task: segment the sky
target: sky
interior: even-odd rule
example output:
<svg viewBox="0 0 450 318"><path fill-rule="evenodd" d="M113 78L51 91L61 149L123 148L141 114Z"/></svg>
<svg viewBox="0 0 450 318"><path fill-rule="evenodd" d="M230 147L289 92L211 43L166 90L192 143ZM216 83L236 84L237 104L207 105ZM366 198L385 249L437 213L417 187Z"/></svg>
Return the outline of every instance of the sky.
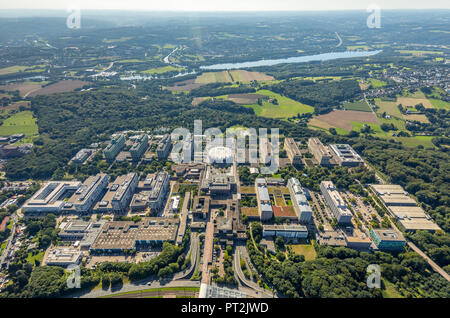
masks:
<svg viewBox="0 0 450 318"><path fill-rule="evenodd" d="M364 10L371 4L375 4L382 9L432 9L441 8L450 9L450 0L333 0L13 0L0 0L0 9L43 9L66 10L70 8L78 7L82 10L102 10L159 11L286 11L291 10L295 11L312 10Z"/></svg>

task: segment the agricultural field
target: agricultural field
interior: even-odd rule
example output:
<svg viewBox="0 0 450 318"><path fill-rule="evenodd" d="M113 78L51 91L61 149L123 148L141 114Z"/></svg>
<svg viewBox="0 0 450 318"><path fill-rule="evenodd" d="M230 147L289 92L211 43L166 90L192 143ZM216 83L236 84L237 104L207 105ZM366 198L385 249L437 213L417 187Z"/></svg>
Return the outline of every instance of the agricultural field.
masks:
<svg viewBox="0 0 450 318"><path fill-rule="evenodd" d="M381 114L385 112L388 115L400 118L403 116L397 106L397 103L395 102L388 101L384 101L376 97L375 102L375 103L379 108L377 111L377 113Z"/></svg>
<svg viewBox="0 0 450 318"><path fill-rule="evenodd" d="M142 71L140 72L143 74L147 74L151 75L156 74L162 74L175 71L180 71L184 69L172 66L168 65L170 66L158 67L160 68L154 68Z"/></svg>
<svg viewBox="0 0 450 318"><path fill-rule="evenodd" d="M205 84L214 83L230 83L237 82L248 83L252 81L273 81L274 79L273 77L259 72L251 72L243 70L233 70L229 71L211 72L206 72L202 74L196 78L195 83Z"/></svg>
<svg viewBox="0 0 450 318"><path fill-rule="evenodd" d="M372 112L372 110L369 106L366 101L362 100L359 101L344 103L344 109L347 110L351 110L368 112Z"/></svg>
<svg viewBox="0 0 450 318"><path fill-rule="evenodd" d="M401 104L404 107L413 107L419 104L421 104L426 108L434 108L432 104L428 99L424 98L418 98L402 97L398 97L397 100L397 105Z"/></svg>
<svg viewBox="0 0 450 318"><path fill-rule="evenodd" d="M4 120L2 125L0 127L0 136L9 136L15 134L21 133L25 134L25 138L21 142L27 143L31 143L33 138L38 136L38 127L36 123L36 118L33 118L33 113L30 111L24 111L15 114L8 118Z"/></svg>
<svg viewBox="0 0 450 318"><path fill-rule="evenodd" d="M7 68L1 68L0 71L0 75L5 75L17 73L25 71L28 67L29 66L14 65L16 66L5 67Z"/></svg>
<svg viewBox="0 0 450 318"><path fill-rule="evenodd" d="M64 80L58 82L29 93L28 96L33 97L40 95L47 95L56 93L69 92L82 87L89 84L89 82L77 80Z"/></svg>
<svg viewBox="0 0 450 318"><path fill-rule="evenodd" d="M433 55L437 54L438 55L444 54L444 52L440 51L434 51L416 50L397 50L398 53L404 54L416 56Z"/></svg>
<svg viewBox="0 0 450 318"><path fill-rule="evenodd" d="M265 100L262 101L262 106L256 104L244 105L245 107L249 107L254 109L256 115L259 116L271 118L287 118L295 116L299 114L309 113L313 113L314 109L313 107L293 100L287 97L285 97L268 90L260 90L255 93L267 96L271 99L277 99L279 105L274 105L272 102Z"/></svg>
<svg viewBox="0 0 450 318"><path fill-rule="evenodd" d="M220 83L229 83L233 82L232 78L229 73L228 71L223 71L219 72L206 72L202 74L196 78L195 83L199 84Z"/></svg>
<svg viewBox="0 0 450 318"><path fill-rule="evenodd" d="M316 116L312 118L317 120L314 121L317 127L317 123L322 122L332 127L339 128L343 129L347 131L351 131L353 127L353 122L366 123L378 123L379 121L377 117L374 113L370 112L366 112L350 110L335 110L327 114Z"/></svg>
<svg viewBox="0 0 450 318"><path fill-rule="evenodd" d="M5 85L0 86L0 90L10 91L14 91L18 90L21 97L26 97L28 94L41 88L43 84L46 84L46 82L23 82L21 83L17 83Z"/></svg>

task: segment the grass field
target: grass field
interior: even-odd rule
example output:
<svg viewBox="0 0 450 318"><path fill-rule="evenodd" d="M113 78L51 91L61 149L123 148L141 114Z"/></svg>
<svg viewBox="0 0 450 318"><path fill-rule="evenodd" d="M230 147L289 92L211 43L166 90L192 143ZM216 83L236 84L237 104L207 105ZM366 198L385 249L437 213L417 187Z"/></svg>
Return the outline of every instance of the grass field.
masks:
<svg viewBox="0 0 450 318"><path fill-rule="evenodd" d="M409 54L415 56L420 56L432 54L436 54L440 55L444 53L445 52L437 51L433 51L415 50L398 50L396 51L402 54Z"/></svg>
<svg viewBox="0 0 450 318"><path fill-rule="evenodd" d="M7 240L5 240L0 246L0 255L2 254L4 249L5 249L7 244Z"/></svg>
<svg viewBox="0 0 450 318"><path fill-rule="evenodd" d="M400 118L403 116L397 106L396 102L382 101L381 99L377 98L376 97L375 102L375 103L379 108L377 111L377 113L381 114L385 112L386 112L386 114Z"/></svg>
<svg viewBox="0 0 450 318"><path fill-rule="evenodd" d="M387 83L386 82L371 78L369 80L373 88L377 88L382 87L387 85Z"/></svg>
<svg viewBox="0 0 450 318"><path fill-rule="evenodd" d="M302 255L305 257L305 260L313 260L315 259L317 255L313 245L309 244L298 244L294 245L287 245L289 246L293 249L292 250L295 254Z"/></svg>
<svg viewBox="0 0 450 318"><path fill-rule="evenodd" d="M434 108L439 109L443 109L450 110L450 103L448 102L442 101L444 100L430 98L429 100L433 106Z"/></svg>
<svg viewBox="0 0 450 318"><path fill-rule="evenodd" d="M1 68L0 71L0 75L3 75L12 74L25 71L28 67L29 66L14 65L16 66L5 67L7 68Z"/></svg>
<svg viewBox="0 0 450 318"><path fill-rule="evenodd" d="M205 72L196 78L195 83L199 84L220 83L227 83L240 82L247 83L255 80L258 81L273 81L274 79L273 77L259 72L251 72L243 70L234 70L230 71L208 72Z"/></svg>
<svg viewBox="0 0 450 318"><path fill-rule="evenodd" d="M229 83L233 82L231 77L227 71L223 71L221 72L206 72L196 78L195 83L204 84L221 82L224 83Z"/></svg>
<svg viewBox="0 0 450 318"><path fill-rule="evenodd" d="M249 107L254 109L256 115L259 116L271 118L287 118L295 116L298 114L310 113L314 113L314 108L308 105L303 104L286 97L280 95L268 90L260 90L255 93L268 96L270 98L274 98L278 100L278 105L275 105L272 103L264 100L261 107L259 104L244 105L245 107Z"/></svg>
<svg viewBox="0 0 450 318"><path fill-rule="evenodd" d="M15 114L12 116L4 120L3 124L0 127L0 135L5 136L9 136L14 134L23 133L25 134L25 139L24 137L23 142L32 142L32 138L38 136L38 127L31 111L24 111Z"/></svg>
<svg viewBox="0 0 450 318"><path fill-rule="evenodd" d="M351 102L347 103L344 104L344 109L347 110L354 110L358 111L371 112L372 110L364 100L360 100L360 101Z"/></svg>
<svg viewBox="0 0 450 318"><path fill-rule="evenodd" d="M163 66L165 67L154 68L143 71L141 71L141 73L146 74L163 74L169 72L176 71L180 71L184 69L171 66Z"/></svg>

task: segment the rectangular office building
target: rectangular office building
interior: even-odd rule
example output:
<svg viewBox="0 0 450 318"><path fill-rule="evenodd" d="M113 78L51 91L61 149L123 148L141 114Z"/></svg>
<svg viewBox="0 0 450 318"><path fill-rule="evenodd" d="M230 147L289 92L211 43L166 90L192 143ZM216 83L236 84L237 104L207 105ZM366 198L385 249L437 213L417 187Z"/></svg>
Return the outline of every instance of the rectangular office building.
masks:
<svg viewBox="0 0 450 318"><path fill-rule="evenodd" d="M255 184L258 206L258 208L261 221L265 221L271 219L273 215L273 212L268 190L267 187L266 180L262 178L258 178L255 180Z"/></svg>
<svg viewBox="0 0 450 318"><path fill-rule="evenodd" d="M308 148L310 153L314 155L314 157L318 163L319 164L324 166L328 166L332 164L332 159L333 157L329 149L323 145L321 141L317 138L309 138L308 143Z"/></svg>
<svg viewBox="0 0 450 318"><path fill-rule="evenodd" d="M107 174L101 173L94 176L89 176L77 190L64 205L63 210L72 210L81 213L85 213L91 210L93 206L98 199L102 192L106 187L108 183L109 177Z"/></svg>
<svg viewBox="0 0 450 318"><path fill-rule="evenodd" d="M123 134L119 134L118 136L111 140L110 144L105 148L103 152L105 157L107 161L112 162L120 151L122 150L125 145L125 138Z"/></svg>
<svg viewBox="0 0 450 318"><path fill-rule="evenodd" d="M355 167L361 164L363 164L363 161L359 154L349 145L347 144L330 144L329 147L331 150L335 158L337 163L342 166L353 167Z"/></svg>
<svg viewBox="0 0 450 318"><path fill-rule="evenodd" d="M403 251L406 241L402 234L399 231L391 229L370 229L370 236L375 244L379 250L385 251Z"/></svg>
<svg viewBox="0 0 450 318"><path fill-rule="evenodd" d="M339 224L347 224L351 223L352 214L347 205L342 198L334 185L332 181L321 181L320 188L323 195L327 204L331 211L333 216L334 216Z"/></svg>
<svg viewBox="0 0 450 318"><path fill-rule="evenodd" d="M279 236L290 239L302 239L308 237L308 231L306 226L298 225L263 225L263 237L274 237Z"/></svg>
<svg viewBox="0 0 450 318"><path fill-rule="evenodd" d="M300 183L298 179L294 178L290 178L288 181L288 187L293 204L299 218L300 223L305 224L310 223L312 216L312 210L307 199L305 192Z"/></svg>
<svg viewBox="0 0 450 318"><path fill-rule="evenodd" d="M141 134L136 140L130 149L130 153L132 158L134 161L138 161L142 156L147 149L148 147L148 135L146 134Z"/></svg>
<svg viewBox="0 0 450 318"><path fill-rule="evenodd" d="M286 150L287 155L292 165L301 166L303 165L302 154L293 138L285 138L284 143L284 150Z"/></svg>

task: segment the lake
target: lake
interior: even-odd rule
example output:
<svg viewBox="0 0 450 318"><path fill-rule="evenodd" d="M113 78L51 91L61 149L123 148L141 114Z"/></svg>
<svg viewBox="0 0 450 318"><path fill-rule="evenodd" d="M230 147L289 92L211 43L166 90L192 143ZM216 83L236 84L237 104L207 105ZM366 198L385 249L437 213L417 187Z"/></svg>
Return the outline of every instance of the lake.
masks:
<svg viewBox="0 0 450 318"><path fill-rule="evenodd" d="M314 55L304 56L291 57L289 58L261 60L257 61L236 63L231 63L217 64L206 66L201 66L200 69L207 70L223 70L236 69L256 67L263 66L271 66L280 64L291 63L300 63L316 61L325 61L337 59L346 58L366 57L375 55L383 51L381 50L377 50L373 51L365 51L361 52L357 51L333 52Z"/></svg>

